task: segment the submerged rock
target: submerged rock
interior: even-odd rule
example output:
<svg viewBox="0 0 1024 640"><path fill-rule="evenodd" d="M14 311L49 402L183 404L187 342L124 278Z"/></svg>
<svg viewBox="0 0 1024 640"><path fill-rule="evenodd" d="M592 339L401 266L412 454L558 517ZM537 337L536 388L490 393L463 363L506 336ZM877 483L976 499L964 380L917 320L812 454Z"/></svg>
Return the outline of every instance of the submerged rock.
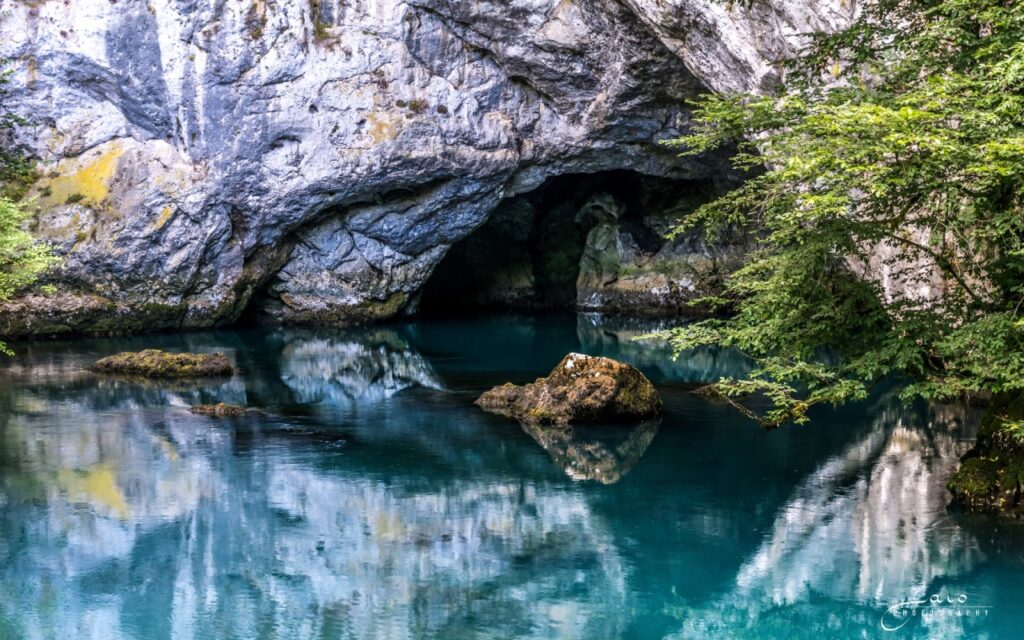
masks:
<svg viewBox="0 0 1024 640"><path fill-rule="evenodd" d="M156 378L173 378L219 376L231 375L234 369L226 355L220 352L208 354L182 353L171 353L153 349L138 352L124 352L100 359L91 368L94 372L105 373L137 375Z"/></svg>
<svg viewBox="0 0 1024 640"><path fill-rule="evenodd" d="M653 385L635 368L608 358L569 353L552 371L549 376L523 386L508 384L496 387L480 396L475 404L488 411L516 418L527 423L550 424L564 424L578 422L604 422L648 419L659 414L663 404Z"/></svg>
<svg viewBox="0 0 1024 640"><path fill-rule="evenodd" d="M995 401L982 421L975 446L964 456L961 466L950 478L946 486L953 495L953 504L966 511L995 513L1024 519L1024 433L1015 427L1024 417L1024 396L1011 399L1003 398Z"/></svg>
<svg viewBox="0 0 1024 640"><path fill-rule="evenodd" d="M221 402L216 404L207 404L191 406L190 411L194 414L217 418L229 417L236 417L245 415L249 410L245 407Z"/></svg>

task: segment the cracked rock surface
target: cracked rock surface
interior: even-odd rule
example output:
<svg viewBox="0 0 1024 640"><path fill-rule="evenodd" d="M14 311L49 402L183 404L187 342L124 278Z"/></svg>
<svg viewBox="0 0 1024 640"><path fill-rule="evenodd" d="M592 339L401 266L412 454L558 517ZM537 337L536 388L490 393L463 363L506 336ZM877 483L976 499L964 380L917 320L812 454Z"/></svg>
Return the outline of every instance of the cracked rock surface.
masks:
<svg viewBox="0 0 1024 640"><path fill-rule="evenodd" d="M266 309L286 323L342 324L388 317L414 308L418 291L451 245L479 227L503 199L534 189L554 175L621 169L681 179L734 180L723 158L680 159L656 144L688 129L685 100L705 91L764 88L778 76L774 61L792 52L802 32L841 23L854 9L845 1L774 0L749 8L705 0L513 0L466 2L443 0L223 0L76 0L23 3L0 0L0 53L13 73L5 106L32 119L17 135L24 152L38 161L39 179L31 188L37 234L55 244L65 261L50 279L57 293L25 295L0 307L0 334L15 335L213 326L234 321L257 291L267 292Z"/></svg>

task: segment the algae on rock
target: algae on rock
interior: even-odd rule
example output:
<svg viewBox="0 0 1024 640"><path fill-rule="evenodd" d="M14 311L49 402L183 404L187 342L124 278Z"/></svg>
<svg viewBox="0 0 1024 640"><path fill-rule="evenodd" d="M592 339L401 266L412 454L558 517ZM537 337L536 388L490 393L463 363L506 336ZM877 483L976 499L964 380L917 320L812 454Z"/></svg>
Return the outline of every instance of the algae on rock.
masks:
<svg viewBox="0 0 1024 640"><path fill-rule="evenodd" d="M1024 418L1024 395L1012 398L999 398L994 401L982 421L975 446L964 456L961 466L949 480L947 486L953 495L953 504L967 511L996 513L1024 519L1024 435L1019 426Z"/></svg>
<svg viewBox="0 0 1024 640"><path fill-rule="evenodd" d="M523 386L508 384L495 387L479 397L475 404L488 411L515 418L527 423L560 424L587 422L608 422L645 420L661 413L662 402L654 386L635 368L608 358L569 353L552 371L549 376Z"/></svg>
<svg viewBox="0 0 1024 640"><path fill-rule="evenodd" d="M217 418L238 417L245 415L250 410L241 406L221 402L214 404L195 405L190 408L190 412L194 414Z"/></svg>
<svg viewBox="0 0 1024 640"><path fill-rule="evenodd" d="M157 378L205 377L231 375L234 369L227 356L221 352L207 354L185 353L171 353L154 349L149 349L138 352L124 352L100 359L90 368L94 371L100 373L135 375Z"/></svg>

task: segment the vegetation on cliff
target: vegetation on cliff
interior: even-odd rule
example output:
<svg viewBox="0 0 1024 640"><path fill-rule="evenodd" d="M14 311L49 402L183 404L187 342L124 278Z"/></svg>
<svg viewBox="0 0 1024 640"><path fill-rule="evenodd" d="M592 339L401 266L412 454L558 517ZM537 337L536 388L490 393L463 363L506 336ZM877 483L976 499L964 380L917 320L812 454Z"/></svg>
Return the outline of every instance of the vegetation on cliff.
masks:
<svg viewBox="0 0 1024 640"><path fill-rule="evenodd" d="M10 71L0 70L0 302L9 299L12 294L34 282L41 273L52 266L55 260L48 246L37 243L25 229L30 216L20 199L24 194L28 184L34 179L34 169L32 164L18 152L11 141L14 128L26 121L4 107L5 85ZM0 354L9 354L10 350L0 340Z"/></svg>
<svg viewBox="0 0 1024 640"><path fill-rule="evenodd" d="M810 406L862 399L879 380L895 375L907 379L902 396L938 399L1017 394L1024 390L1024 102L1024 2L1002 0L878 0L844 31L814 35L800 57L788 63L785 84L775 95L706 95L697 107L695 133L673 142L692 155L736 143L740 150L734 162L742 168L767 167L766 171L687 218L677 232L700 226L713 235L726 228L751 227L763 237L749 264L730 276L726 296L704 301L729 314L667 332L677 352L707 345L722 345L741 351L758 364L747 377L721 380L714 389L766 426L806 421ZM773 406L757 413L741 400L751 394L765 395Z"/></svg>
<svg viewBox="0 0 1024 640"><path fill-rule="evenodd" d="M38 243L24 228L30 215L21 204L0 195L0 302L9 299L12 294L35 281L40 274L54 264L55 259L47 245ZM0 353L9 353L9 349L0 341Z"/></svg>
<svg viewBox="0 0 1024 640"><path fill-rule="evenodd" d="M35 165L20 153L13 141L14 128L27 123L25 119L4 106L5 100L8 93L7 86L11 70L4 67L6 62L0 58L0 197L10 200L18 200L23 197L28 187L36 179Z"/></svg>

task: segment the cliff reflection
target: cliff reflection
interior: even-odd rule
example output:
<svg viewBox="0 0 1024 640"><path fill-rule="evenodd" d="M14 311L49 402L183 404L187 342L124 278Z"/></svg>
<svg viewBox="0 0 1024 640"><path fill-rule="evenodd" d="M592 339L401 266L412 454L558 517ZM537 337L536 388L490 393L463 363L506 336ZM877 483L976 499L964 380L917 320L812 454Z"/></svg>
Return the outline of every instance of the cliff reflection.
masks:
<svg viewBox="0 0 1024 640"><path fill-rule="evenodd" d="M273 415L222 423L193 415L183 408L197 395L246 401L252 381L264 392L273 385L273 370L250 365L249 376L210 388L163 389L150 383L98 378L75 366L34 379L21 363L27 384L2 383L0 423L0 637L149 638L327 637L334 638L395 638L506 637L615 638L624 631L630 606L626 567L601 516L594 513L583 496L544 481L490 474L440 473L423 482L423 460L432 456L413 439L403 441L402 464L393 466L395 449L369 445L326 449L316 440L294 439L295 431L333 433L332 426ZM351 404L386 398L411 385L437 386L428 363L396 342L286 336L275 394L291 392L294 401ZM449 458L456 465L469 455L435 437L433 447L450 447Z"/></svg>
<svg viewBox="0 0 1024 640"><path fill-rule="evenodd" d="M569 425L540 425L523 423L523 429L542 447L546 450L556 464L563 469L567 476L576 481L589 480L607 484L614 484L627 474L640 459L656 435L660 422L649 421L631 428L619 426L591 425L576 427Z"/></svg>
<svg viewBox="0 0 1024 640"><path fill-rule="evenodd" d="M733 590L708 611L701 610L702 630L733 628L742 620L742 626L764 630L795 615L808 620L805 637L821 637L840 623L845 633L881 633L880 620L887 607L893 603L925 598L951 579L971 572L983 559L976 539L957 525L947 510L949 497L944 483L971 442L964 426L972 422L964 410L937 406L918 422L904 409L879 409L871 431L822 464L796 487L787 503L780 509L760 548L740 568ZM904 632L931 638L965 637L964 619L950 616L912 625ZM842 621L816 616L815 604L824 598L852 603ZM684 638L696 630L692 621L684 625Z"/></svg>
<svg viewBox="0 0 1024 640"><path fill-rule="evenodd" d="M470 403L481 388L550 368L551 358L587 335L574 321L501 331L499 322L336 332L227 332L25 347L0 374L0 638L482 638L745 637L772 638L877 637L885 604L966 583L973 602L990 599L991 575L974 540L945 514L944 477L965 445L961 414L947 409L925 414L887 405L830 414L810 429L764 433L671 383L728 375L729 354L713 354L657 369L658 346L642 353L615 327L591 337L584 348L638 363L666 378L664 424L526 430L479 413ZM230 380L165 384L94 376L84 366L105 353L144 346L229 351L240 372ZM219 401L264 409L234 420L216 420L188 413L189 404ZM961 637L967 624L949 620L911 628L900 636Z"/></svg>
<svg viewBox="0 0 1024 640"><path fill-rule="evenodd" d="M625 361L640 369L654 382L705 384L727 377L734 377L749 369L750 363L736 352L723 349L702 349L688 353L683 357L673 361L671 347L662 340L635 340L640 336L677 326L679 321L675 319L608 317L598 313L582 313L577 316L576 329L581 351L590 355L605 355Z"/></svg>
<svg viewBox="0 0 1024 640"><path fill-rule="evenodd" d="M396 332L384 328L330 336L287 334L282 355L282 380L295 394L297 401L304 403L328 403L351 407L361 402L373 402L386 399L403 390L417 386L439 390L443 385L425 358L410 347Z"/></svg>

